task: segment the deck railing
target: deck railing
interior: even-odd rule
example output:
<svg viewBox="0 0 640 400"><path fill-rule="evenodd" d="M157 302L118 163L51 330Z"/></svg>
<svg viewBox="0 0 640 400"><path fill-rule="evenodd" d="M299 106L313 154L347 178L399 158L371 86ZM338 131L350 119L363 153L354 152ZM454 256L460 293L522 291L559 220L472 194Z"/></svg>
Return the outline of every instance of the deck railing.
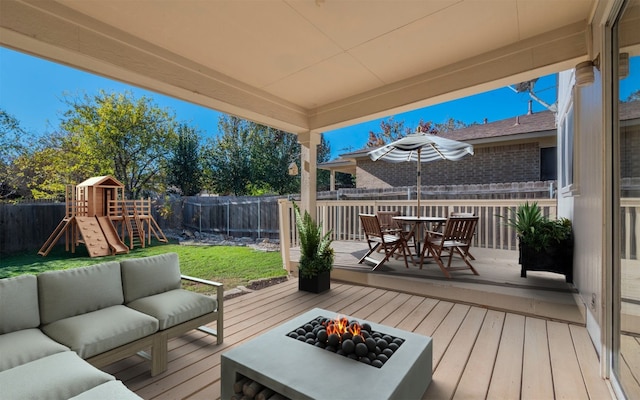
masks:
<svg viewBox="0 0 640 400"><path fill-rule="evenodd" d="M492 249L517 250L517 238L514 229L508 225L506 220L516 208L527 200L523 199L461 200L426 200L421 203L421 215L446 217L452 212L470 212L480 216L473 246ZM326 201L317 201L317 215L325 232L332 231L332 239L341 241L364 240L364 235L360 223L359 214L364 213L374 214L378 211L398 211L403 215L416 215L417 208L415 200L328 200ZM622 198L621 203L621 227L624 239L621 245L621 255L623 259L636 260L640 257L640 198ZM289 268L289 248L297 246L297 234L295 229L292 202L282 198L279 202L280 230L280 239L285 267ZM553 218L557 217L556 199L535 199L546 217Z"/></svg>
<svg viewBox="0 0 640 400"><path fill-rule="evenodd" d="M454 212L464 212L473 213L479 217L473 246L494 249L517 250L517 240L515 230L507 224L507 220L513 211L526 200L521 199L463 200L428 200L421 202L421 216L430 216L445 217ZM364 240L364 234L360 223L359 214L363 213L374 214L378 211L399 211L401 215L417 215L416 201L412 200L334 200L332 201L317 201L317 215L322 224L324 232L331 231L333 240L345 241ZM290 201L283 199L279 201L280 229L280 235L281 247L285 264L289 263L289 248L297 246L297 236L292 205ZM556 218L556 199L535 199L546 217Z"/></svg>
<svg viewBox="0 0 640 400"><path fill-rule="evenodd" d="M621 244L621 258L629 260L638 260L640 255L640 198L621 198L621 228L624 233L624 240Z"/></svg>
<svg viewBox="0 0 640 400"><path fill-rule="evenodd" d="M111 217L121 217L125 214L143 216L148 216L152 215L152 207L150 199L143 199L139 200L109 200L107 207L107 215Z"/></svg>

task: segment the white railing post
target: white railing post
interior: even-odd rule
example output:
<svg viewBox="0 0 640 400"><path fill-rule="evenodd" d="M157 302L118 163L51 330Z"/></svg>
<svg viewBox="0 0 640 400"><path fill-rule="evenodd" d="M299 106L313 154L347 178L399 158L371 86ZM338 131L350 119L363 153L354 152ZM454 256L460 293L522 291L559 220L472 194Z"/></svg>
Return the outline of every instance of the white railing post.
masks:
<svg viewBox="0 0 640 400"><path fill-rule="evenodd" d="M279 199L278 202L279 228L279 234L281 254L283 262L283 267L290 275L292 272L292 264L290 258L291 236L290 228L291 224L290 215L290 202L286 199Z"/></svg>

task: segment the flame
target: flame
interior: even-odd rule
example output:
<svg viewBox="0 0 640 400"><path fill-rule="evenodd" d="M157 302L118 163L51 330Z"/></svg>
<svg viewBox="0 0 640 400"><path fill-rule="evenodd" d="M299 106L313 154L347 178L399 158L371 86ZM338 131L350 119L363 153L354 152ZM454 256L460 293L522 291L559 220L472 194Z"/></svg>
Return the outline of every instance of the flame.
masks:
<svg viewBox="0 0 640 400"><path fill-rule="evenodd" d="M350 332L354 336L361 334L361 327L359 323L353 322L350 326L347 317L340 317L340 316L336 318L325 323L327 334L330 335L334 333L340 336L346 332Z"/></svg>

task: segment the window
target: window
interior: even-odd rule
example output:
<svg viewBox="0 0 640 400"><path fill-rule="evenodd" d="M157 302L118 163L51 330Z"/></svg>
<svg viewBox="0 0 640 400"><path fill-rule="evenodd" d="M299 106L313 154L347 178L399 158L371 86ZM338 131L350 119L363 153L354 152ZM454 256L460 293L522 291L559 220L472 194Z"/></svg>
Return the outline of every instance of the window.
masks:
<svg viewBox="0 0 640 400"><path fill-rule="evenodd" d="M557 179L557 151L556 147L550 147L546 148L540 148L540 181L549 181Z"/></svg>
<svg viewBox="0 0 640 400"><path fill-rule="evenodd" d="M563 193L577 191L577 186L575 180L575 152L575 133L574 110L573 103L571 103L562 117L558 129L560 139L561 163L561 175L559 185Z"/></svg>

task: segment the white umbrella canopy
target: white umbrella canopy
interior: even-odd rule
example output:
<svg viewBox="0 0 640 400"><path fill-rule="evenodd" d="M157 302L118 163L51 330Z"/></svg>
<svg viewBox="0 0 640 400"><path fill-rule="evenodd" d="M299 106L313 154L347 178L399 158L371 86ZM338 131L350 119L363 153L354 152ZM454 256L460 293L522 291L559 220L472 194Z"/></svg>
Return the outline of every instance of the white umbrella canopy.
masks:
<svg viewBox="0 0 640 400"><path fill-rule="evenodd" d="M474 154L472 145L462 142L426 133L407 134L407 136L369 152L368 154L373 161L381 160L394 163L405 162L416 162L417 166L417 216L420 217L420 196L421 174L421 163L446 159L454 161L461 159L465 156Z"/></svg>

